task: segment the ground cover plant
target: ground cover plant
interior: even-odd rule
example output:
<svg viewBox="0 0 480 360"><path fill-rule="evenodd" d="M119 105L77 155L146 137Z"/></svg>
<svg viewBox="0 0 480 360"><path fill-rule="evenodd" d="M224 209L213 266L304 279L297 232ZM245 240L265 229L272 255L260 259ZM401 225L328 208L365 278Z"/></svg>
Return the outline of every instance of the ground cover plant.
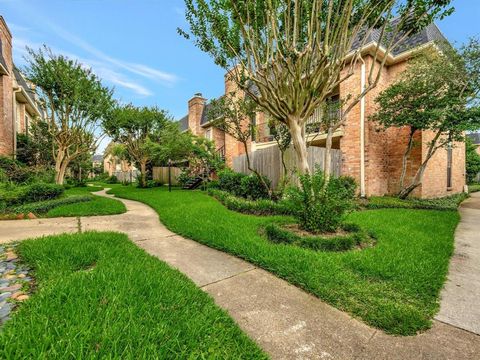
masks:
<svg viewBox="0 0 480 360"><path fill-rule="evenodd" d="M19 309L5 325L0 333L0 359L36 358L104 358L139 359L159 358L196 359L262 359L267 358L256 345L244 335L231 318L214 304L213 300L182 274L137 247L123 234L87 232L82 234L54 236L21 242L17 249L23 261L33 270L37 285L36 292Z"/></svg>
<svg viewBox="0 0 480 360"><path fill-rule="evenodd" d="M467 187L469 188L469 192L472 193L480 191L480 184L471 184Z"/></svg>
<svg viewBox="0 0 480 360"><path fill-rule="evenodd" d="M241 214L229 210L216 200L202 192L177 190L170 192L161 188L141 190L130 187L115 187L111 192L119 196L143 202L149 205L157 211L162 222L172 231L212 247L234 254L259 266L314 294L328 303L361 319L367 323L392 334L411 335L430 327L432 318L438 310L438 297L446 277L449 260L453 250L453 234L460 217L456 211L445 211L398 209L384 209L353 212L347 216L346 222L356 224L366 230L373 230L376 236L376 246L359 251L335 252L312 251L295 246L271 243L258 230L270 224L284 224L292 222L293 218L282 216L270 216L260 217Z"/></svg>
<svg viewBox="0 0 480 360"><path fill-rule="evenodd" d="M384 196L382 197L370 197L366 205L367 209L397 208L416 209L450 210L455 211L462 201L466 199L468 195L464 193L463 193L441 198L429 199L412 198L402 199L395 197Z"/></svg>

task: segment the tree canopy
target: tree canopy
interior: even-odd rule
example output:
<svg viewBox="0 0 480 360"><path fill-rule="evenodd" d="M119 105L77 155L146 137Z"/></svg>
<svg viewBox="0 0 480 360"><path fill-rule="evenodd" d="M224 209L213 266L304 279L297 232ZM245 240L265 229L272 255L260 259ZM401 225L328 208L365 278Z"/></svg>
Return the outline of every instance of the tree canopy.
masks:
<svg viewBox="0 0 480 360"><path fill-rule="evenodd" d="M365 90L351 97L335 127L341 126L346 115L364 95L376 86L388 53L411 34L425 27L436 19L449 15L453 10L449 0L185 0L188 30L179 29L179 33L187 38L193 37L196 46L211 56L217 65L232 69L228 75L267 113L274 119L285 124L289 129L298 160L298 167L301 172L309 172L306 147L305 125L308 119L342 82L352 76L358 62L362 60L362 49L375 35L376 41L374 59L368 73ZM385 53L384 57L379 56L381 52Z"/></svg>
<svg viewBox="0 0 480 360"><path fill-rule="evenodd" d="M70 162L85 154L90 153L96 149L98 141L96 134L101 120L107 117L113 107L112 90L102 85L101 81L91 70L86 68L81 64L62 55L56 55L46 47L37 51L28 48L29 55L26 73L29 80L36 84L36 89L46 114L46 121L53 138L53 156L55 161L56 183L63 184L65 171Z"/></svg>

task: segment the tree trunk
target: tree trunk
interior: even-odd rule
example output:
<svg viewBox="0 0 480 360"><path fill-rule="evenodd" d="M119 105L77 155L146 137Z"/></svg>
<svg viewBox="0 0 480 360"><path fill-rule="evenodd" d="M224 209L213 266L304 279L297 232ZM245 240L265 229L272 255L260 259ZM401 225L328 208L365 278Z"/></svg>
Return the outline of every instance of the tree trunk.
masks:
<svg viewBox="0 0 480 360"><path fill-rule="evenodd" d="M409 139L408 143L407 148L403 156L402 163L402 171L401 173L399 185L400 189L404 189L404 182L406 174L407 168L407 162L410 156L413 146L413 139L415 131L413 128L410 131Z"/></svg>
<svg viewBox="0 0 480 360"><path fill-rule="evenodd" d="M329 179L331 175L331 154L333 135L333 131L332 127L329 127L327 131L326 144L325 150L324 165L324 170L323 168L325 179L325 184L327 184Z"/></svg>
<svg viewBox="0 0 480 360"><path fill-rule="evenodd" d="M141 187L146 187L146 159L145 161L144 159L140 161L140 173L141 171L140 178L140 183Z"/></svg>
<svg viewBox="0 0 480 360"><path fill-rule="evenodd" d="M310 174L310 168L308 163L307 154L307 145L305 137L305 133L304 129L299 124L299 117L288 117L288 126L290 130L292 141L297 158L298 165L298 171L302 174Z"/></svg>
<svg viewBox="0 0 480 360"><path fill-rule="evenodd" d="M254 169L251 165L250 157L248 151L248 146L246 142L242 142L243 146L244 146L247 165L248 170L255 174L262 184L266 190L270 198L272 197L272 190L265 181L263 177L260 173Z"/></svg>
<svg viewBox="0 0 480 360"><path fill-rule="evenodd" d="M64 179L66 167L67 164L68 166L68 160L66 163L66 158L65 149L59 148L56 155L55 160L55 183L58 184L62 184L64 183Z"/></svg>
<svg viewBox="0 0 480 360"><path fill-rule="evenodd" d="M438 139L441 135L441 131L439 130L430 144L427 156L417 171L414 178L409 186L402 188L398 194L399 199L404 199L408 197L417 187L421 185L423 180L423 176L429 161L433 156L438 148L437 143Z"/></svg>

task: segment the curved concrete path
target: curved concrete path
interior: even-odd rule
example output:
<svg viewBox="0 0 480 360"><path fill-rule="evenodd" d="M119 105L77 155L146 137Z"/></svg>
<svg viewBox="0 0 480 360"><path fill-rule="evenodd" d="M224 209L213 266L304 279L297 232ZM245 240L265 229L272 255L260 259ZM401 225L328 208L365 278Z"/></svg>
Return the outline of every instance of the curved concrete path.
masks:
<svg viewBox="0 0 480 360"><path fill-rule="evenodd" d="M463 202L460 208L461 221L456 230L455 237L455 251L450 263L448 278L441 295L441 307L436 319L480 335L480 192L472 194L470 198Z"/></svg>
<svg viewBox="0 0 480 360"><path fill-rule="evenodd" d="M431 330L414 337L394 337L370 327L267 272L249 263L227 254L210 248L172 233L161 224L155 211L146 205L135 201L118 199L126 204L127 212L121 215L91 217L4 221L0 221L0 243L51 234L92 230L124 232L140 247L186 274L201 288L212 296L217 304L228 311L242 329L264 349L274 359L471 359L480 359L480 336L436 320ZM98 195L109 196L102 190Z"/></svg>

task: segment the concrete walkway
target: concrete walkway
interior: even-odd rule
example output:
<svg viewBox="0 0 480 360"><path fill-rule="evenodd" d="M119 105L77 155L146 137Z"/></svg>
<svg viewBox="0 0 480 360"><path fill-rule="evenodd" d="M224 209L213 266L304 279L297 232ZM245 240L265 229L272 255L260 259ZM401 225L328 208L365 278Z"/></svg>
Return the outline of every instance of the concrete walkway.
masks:
<svg viewBox="0 0 480 360"><path fill-rule="evenodd" d="M12 221L0 221L0 243L48 234L93 230L125 232L140 247L186 274L200 287L212 296L218 305L227 310L243 330L263 348L274 359L475 359L480 359L480 336L436 320L431 330L414 337L394 337L370 327L267 272L258 268L247 262L174 234L161 224L155 211L146 205L134 201L118 199L125 203L127 210L126 214L109 216ZM102 191L99 195L108 196Z"/></svg>
<svg viewBox="0 0 480 360"><path fill-rule="evenodd" d="M450 263L448 278L441 295L441 308L435 319L475 333L480 335L480 192L472 194L470 198L463 202L459 210L461 215L461 221L456 230L455 237L455 251Z"/></svg>

